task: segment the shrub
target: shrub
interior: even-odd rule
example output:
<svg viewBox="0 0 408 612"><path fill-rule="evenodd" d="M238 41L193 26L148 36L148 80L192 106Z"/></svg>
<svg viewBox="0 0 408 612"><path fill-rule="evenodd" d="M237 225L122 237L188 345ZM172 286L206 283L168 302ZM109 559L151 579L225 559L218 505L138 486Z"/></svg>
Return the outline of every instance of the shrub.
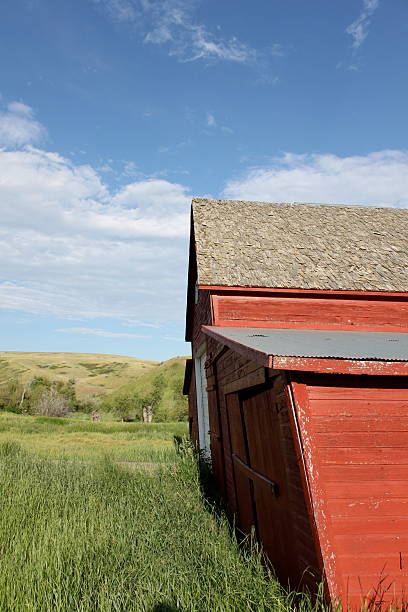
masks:
<svg viewBox="0 0 408 612"><path fill-rule="evenodd" d="M56 388L52 387L44 390L36 402L35 413L43 416L60 417L66 416L69 411L69 401L67 397L59 392Z"/></svg>

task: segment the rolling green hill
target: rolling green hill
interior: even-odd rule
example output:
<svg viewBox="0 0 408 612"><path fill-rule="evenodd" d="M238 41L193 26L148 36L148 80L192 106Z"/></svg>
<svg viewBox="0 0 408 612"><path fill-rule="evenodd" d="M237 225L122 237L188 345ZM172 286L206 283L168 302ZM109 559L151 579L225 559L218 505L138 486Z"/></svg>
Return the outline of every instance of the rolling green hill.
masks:
<svg viewBox="0 0 408 612"><path fill-rule="evenodd" d="M16 378L24 383L36 376L45 376L52 380L75 380L75 388L78 398L95 397L109 393L152 370L154 370L159 366L158 362L150 361L124 356L100 354L61 353L10 352L0 352L0 384Z"/></svg>

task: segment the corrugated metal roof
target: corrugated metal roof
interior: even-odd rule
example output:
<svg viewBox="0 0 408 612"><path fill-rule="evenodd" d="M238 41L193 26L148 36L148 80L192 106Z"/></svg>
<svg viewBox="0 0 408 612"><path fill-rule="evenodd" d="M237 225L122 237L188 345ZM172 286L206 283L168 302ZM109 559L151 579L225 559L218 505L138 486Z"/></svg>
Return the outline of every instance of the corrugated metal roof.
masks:
<svg viewBox="0 0 408 612"><path fill-rule="evenodd" d="M211 326L211 331L219 336L221 343L223 338L267 355L288 357L331 358L337 359L360 360L402 361L408 361L408 333L369 332L324 330L275 329L263 328L223 327Z"/></svg>

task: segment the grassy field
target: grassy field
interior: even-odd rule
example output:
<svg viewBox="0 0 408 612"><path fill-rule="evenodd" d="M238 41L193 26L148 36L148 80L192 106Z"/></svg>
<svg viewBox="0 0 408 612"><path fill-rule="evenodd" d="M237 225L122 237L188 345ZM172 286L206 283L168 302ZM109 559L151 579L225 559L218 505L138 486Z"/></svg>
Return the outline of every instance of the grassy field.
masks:
<svg viewBox="0 0 408 612"><path fill-rule="evenodd" d="M252 547L238 544L224 516L211 510L201 493L196 461L190 451L178 457L172 444L173 435L185 433L185 424L91 423L76 420L1 414L0 427L0 611L5 612L125 612L130 611L159 612L199 612L321 610L320 603L314 607L306 600L297 600L294 594L286 595L260 561L260 554ZM155 470L139 469L145 461L155 462Z"/></svg>
<svg viewBox="0 0 408 612"><path fill-rule="evenodd" d="M187 435L187 426L186 422L176 423L156 423L147 425L143 423L94 422L71 418L32 417L0 412L0 442L17 442L24 450L44 458L68 460L93 461L105 456L113 461L128 462L170 462L176 460L173 441L173 435Z"/></svg>

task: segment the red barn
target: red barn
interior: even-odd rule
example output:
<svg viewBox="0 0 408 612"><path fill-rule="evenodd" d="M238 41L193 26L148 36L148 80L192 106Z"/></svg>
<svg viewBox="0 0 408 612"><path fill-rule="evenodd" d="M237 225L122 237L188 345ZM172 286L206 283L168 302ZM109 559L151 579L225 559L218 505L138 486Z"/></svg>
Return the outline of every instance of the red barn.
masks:
<svg viewBox="0 0 408 612"><path fill-rule="evenodd" d="M189 394L191 435L209 458L223 499L242 532L254 530L282 582L311 588L322 578L332 602L341 601L344 608L358 609L364 601L383 610L408 599L408 209L268 203L194 199L192 205L186 339L192 342L192 359L186 371L185 392Z"/></svg>

